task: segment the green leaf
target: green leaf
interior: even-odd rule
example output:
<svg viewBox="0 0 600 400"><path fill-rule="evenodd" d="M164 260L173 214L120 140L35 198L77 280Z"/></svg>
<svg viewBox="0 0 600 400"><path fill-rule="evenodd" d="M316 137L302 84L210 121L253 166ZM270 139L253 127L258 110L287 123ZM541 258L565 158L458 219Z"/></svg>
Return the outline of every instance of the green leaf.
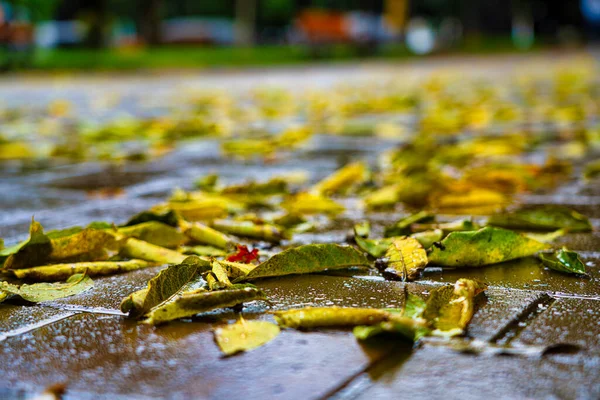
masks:
<svg viewBox="0 0 600 400"><path fill-rule="evenodd" d="M210 311L216 309L235 306L242 303L257 300L266 300L264 293L260 290L252 285L234 285L230 288L224 290L212 291L208 291L204 289L198 289L193 291L180 293L175 296L151 309L146 315L145 323L155 325L181 318L190 317L200 313Z"/></svg>
<svg viewBox="0 0 600 400"><path fill-rule="evenodd" d="M370 234L371 228L369 221L363 221L354 225L354 233L355 237L367 238Z"/></svg>
<svg viewBox="0 0 600 400"><path fill-rule="evenodd" d="M454 267L475 267L498 263L510 260L533 255L542 250L549 248L548 244L541 243L526 236L506 229L490 227L486 227L477 231L467 232L455 232L451 233L437 245L432 248L428 256L430 263L443 266Z"/></svg>
<svg viewBox="0 0 600 400"><path fill-rule="evenodd" d="M373 325L389 319L392 314L385 310L379 309L363 308L326 307L320 308L306 307L308 308L297 309L282 311L275 311L274 317L279 326L285 328L306 329L324 327L334 327L364 325Z"/></svg>
<svg viewBox="0 0 600 400"><path fill-rule="evenodd" d="M548 205L540 207L521 209L512 212L494 215L488 220L488 224L508 228L517 229L548 230L565 229L571 232L587 232L592 230L592 226L588 218L581 214L573 210L563 206L557 205Z"/></svg>
<svg viewBox="0 0 600 400"><path fill-rule="evenodd" d="M154 264L141 260L133 260L125 261L108 261L86 262L63 264L56 264L23 269L9 270L13 275L20 279L24 279L40 281L55 281L64 280L75 274L86 273L91 276L116 274L154 266Z"/></svg>
<svg viewBox="0 0 600 400"><path fill-rule="evenodd" d="M189 224L185 230L185 234L195 242L209 245L217 247L221 249L227 249L232 246L233 240L229 236L217 230L205 225L198 223Z"/></svg>
<svg viewBox="0 0 600 400"><path fill-rule="evenodd" d="M364 239L359 236L355 236L355 240L360 249L364 251L373 257L378 258L384 255L387 250L396 238L372 239Z"/></svg>
<svg viewBox="0 0 600 400"><path fill-rule="evenodd" d="M217 230L225 233L243 237L277 243L286 238L285 236L285 232L275 225L265 224L256 224L250 221L217 220L212 221L212 227Z"/></svg>
<svg viewBox="0 0 600 400"><path fill-rule="evenodd" d="M411 237L406 237L394 240L386 252L387 266L384 271L385 274L401 277L403 281L407 280L411 281L417 278L425 267L428 261L426 252L418 241Z"/></svg>
<svg viewBox="0 0 600 400"><path fill-rule="evenodd" d="M227 251L211 246L199 245L195 246L185 246L180 249L183 254L195 255L199 256L212 257L218 257L227 256Z"/></svg>
<svg viewBox="0 0 600 400"><path fill-rule="evenodd" d="M52 246L50 238L44 234L42 225L32 219L30 227L30 238L26 241L12 247L4 249L0 252L0 256L8 256L4 263L4 269L14 269L25 268L38 265L45 263L52 250Z"/></svg>
<svg viewBox="0 0 600 400"><path fill-rule="evenodd" d="M159 246L169 248L175 248L183 244L187 241L187 237L172 226L156 221L150 221L134 225L118 228L119 233L127 237L132 237Z"/></svg>
<svg viewBox="0 0 600 400"><path fill-rule="evenodd" d="M596 161L589 162L584 168L584 177L587 179L593 179L599 176L600 174L600 160L594 160Z"/></svg>
<svg viewBox="0 0 600 400"><path fill-rule="evenodd" d="M65 231L58 235L47 234L51 239L52 250L45 261L54 262L102 261L108 258L107 250L111 250L115 251L119 249L120 244L112 233L104 230L86 228L76 233L68 234ZM28 266L36 266L32 264Z"/></svg>
<svg viewBox="0 0 600 400"><path fill-rule="evenodd" d="M65 283L48 283L24 284L19 287L5 282L0 282L0 290L12 294L17 295L26 300L32 302L41 302L54 300L71 296L81 293L93 287L93 282L91 278L84 273L71 276Z"/></svg>
<svg viewBox="0 0 600 400"><path fill-rule="evenodd" d="M329 269L341 269L356 266L366 266L370 264L366 257L360 252L352 247L348 246L342 246L335 244L309 244L286 250L275 255L255 268L244 277L238 279L235 281L248 280L269 277L320 272Z"/></svg>
<svg viewBox="0 0 600 400"><path fill-rule="evenodd" d="M540 253L539 258L545 267L561 272L573 274L586 274L585 266L577 253L564 248L550 253Z"/></svg>
<svg viewBox="0 0 600 400"><path fill-rule="evenodd" d="M287 193L288 191L288 183L282 178L276 177L266 182L257 182L251 181L243 184L227 186L221 190L221 194L249 194L254 196L258 195L263 196L268 196Z"/></svg>
<svg viewBox="0 0 600 400"><path fill-rule="evenodd" d="M172 265L161 271L153 278L148 283L147 288L133 293L121 302L121 312L129 312L130 317L137 317L143 315L151 309L161 303L167 300L178 292L197 277L200 273L210 268L210 263L207 261L195 256L187 257L181 264Z"/></svg>
<svg viewBox="0 0 600 400"><path fill-rule="evenodd" d="M568 232L564 229L560 229L553 232L545 233L526 233L525 235L530 238L538 241L544 243L550 243L552 242L559 237L563 236Z"/></svg>
<svg viewBox="0 0 600 400"><path fill-rule="evenodd" d="M408 235L411 233L411 225L415 223L422 222L429 222L434 220L434 216L426 211L421 211L417 213L404 218L400 220L393 225L385 228L384 236L387 237L399 236Z"/></svg>
<svg viewBox="0 0 600 400"><path fill-rule="evenodd" d="M240 352L247 351L260 347L269 342L279 335L280 331L279 326L267 321L246 321L241 318L238 322L222 327L217 328L214 332L215 340L217 344L225 355L229 356Z"/></svg>
<svg viewBox="0 0 600 400"><path fill-rule="evenodd" d="M175 211L171 210L164 210L162 211L145 211L138 214L134 216L123 225L121 226L125 227L139 224L147 222L154 221L160 222L173 227L178 227L179 225L180 217Z"/></svg>
<svg viewBox="0 0 600 400"><path fill-rule="evenodd" d="M486 289L487 285L476 280L466 279L460 279L453 285L446 285L432 290L427 301L425 311L422 316L436 329L432 333L438 336L454 336L462 334L473 316L474 310L475 297Z"/></svg>
<svg viewBox="0 0 600 400"><path fill-rule="evenodd" d="M127 238L123 244L120 252L122 256L135 259L139 259L162 264L181 264L187 257L187 256L178 252L140 240L133 238Z"/></svg>
<svg viewBox="0 0 600 400"><path fill-rule="evenodd" d="M444 231L440 229L433 230L429 230L412 234L410 236L418 241L422 245L424 249L429 249L434 243L439 241L443 239L444 235Z"/></svg>
<svg viewBox="0 0 600 400"><path fill-rule="evenodd" d="M414 342L418 341L421 338L430 334L430 330L425 320L418 318L410 318L402 316L393 315L390 320L382 322L376 325L370 326L356 326L353 330L353 334L360 340L364 340L383 334L390 334L403 337Z"/></svg>
<svg viewBox="0 0 600 400"><path fill-rule="evenodd" d="M402 316L409 318L421 318L426 308L426 302L420 297L416 295L411 293L407 293L406 300Z"/></svg>
<svg viewBox="0 0 600 400"><path fill-rule="evenodd" d="M460 220L444 223L422 224L415 223L411 225L411 230L414 232L419 232L433 230L442 230L443 233L447 233L461 231L471 231L479 229L479 227L469 219Z"/></svg>

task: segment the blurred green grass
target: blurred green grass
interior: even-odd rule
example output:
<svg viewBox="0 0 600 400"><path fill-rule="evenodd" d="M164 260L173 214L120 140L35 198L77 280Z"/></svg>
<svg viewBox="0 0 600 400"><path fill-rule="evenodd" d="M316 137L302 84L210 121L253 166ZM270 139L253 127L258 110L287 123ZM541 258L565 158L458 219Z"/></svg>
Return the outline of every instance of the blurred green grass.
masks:
<svg viewBox="0 0 600 400"><path fill-rule="evenodd" d="M310 62L322 62L363 59L401 59L418 57L413 55L401 44L387 44L378 46L376 50L366 47L362 48L346 44L338 44L322 47L294 46L258 46L249 48L231 47L214 47L170 46L150 48L103 49L99 50L75 48L67 49L37 50L25 61L21 61L12 69L27 70L79 70L88 71L152 69L163 69L256 66L268 66L296 64ZM509 38L480 38L475 41L466 41L462 46L440 54L491 54L518 51L513 47ZM0 53L0 64L6 64L8 59L5 54ZM533 48L540 49L540 45ZM22 54L17 56L23 58Z"/></svg>

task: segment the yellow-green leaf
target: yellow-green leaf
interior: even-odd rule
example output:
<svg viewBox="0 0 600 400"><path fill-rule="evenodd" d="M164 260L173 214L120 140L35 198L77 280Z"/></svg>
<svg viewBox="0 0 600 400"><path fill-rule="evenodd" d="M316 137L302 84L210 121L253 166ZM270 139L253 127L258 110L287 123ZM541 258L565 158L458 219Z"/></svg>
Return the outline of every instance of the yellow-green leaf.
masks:
<svg viewBox="0 0 600 400"><path fill-rule="evenodd" d="M232 355L240 352L247 351L260 347L277 337L280 332L279 326L267 321L246 321L241 318L238 322L215 329L214 333L216 343L225 355Z"/></svg>
<svg viewBox="0 0 600 400"><path fill-rule="evenodd" d="M121 306L121 311L129 313L131 317L135 317L143 315L152 308L165 301L177 293L188 284L199 276L201 272L208 270L211 267L209 262L199 257L193 256L187 258L180 264L172 265L161 271L153 278L148 283L147 288L141 290L133 293L122 301Z"/></svg>
<svg viewBox="0 0 600 400"><path fill-rule="evenodd" d="M549 253L540 253L539 258L545 267L561 272L573 274L586 274L585 266L577 253L566 249L562 249Z"/></svg>
<svg viewBox="0 0 600 400"><path fill-rule="evenodd" d="M446 285L432 290L427 301L425 311L422 316L436 329L431 333L441 336L453 336L462 334L473 316L475 300L476 296L488 288L486 284L476 280L466 279L460 279L453 285Z"/></svg>
<svg viewBox="0 0 600 400"><path fill-rule="evenodd" d="M158 221L148 221L139 224L118 228L119 233L127 237L132 237L159 246L169 248L175 248L183 244L187 241L187 237L175 228L171 226Z"/></svg>
<svg viewBox="0 0 600 400"><path fill-rule="evenodd" d="M154 266L155 264L142 260L133 259L128 261L105 261L47 265L30 268L10 270L12 274L19 279L25 279L39 281L55 281L64 280L75 274L86 273L91 276L116 274Z"/></svg>
<svg viewBox="0 0 600 400"><path fill-rule="evenodd" d="M541 243L522 234L501 228L486 227L477 231L467 232L452 232L438 245L433 247L428 256L429 262L438 265L452 267L475 267L498 263L510 260L533 255L542 250L549 248L548 244Z"/></svg>
<svg viewBox="0 0 600 400"><path fill-rule="evenodd" d="M285 311L275 311L274 318L280 326L285 328L306 329L324 327L334 327L364 325L373 325L389 319L392 313L381 309L362 308L328 307L320 308L307 307L307 308L289 310Z"/></svg>
<svg viewBox="0 0 600 400"><path fill-rule="evenodd" d="M387 264L384 274L388 274L401 277L404 280L412 280L416 279L427 264L427 253L418 241L411 237L406 237L394 240L386 252Z"/></svg>
<svg viewBox="0 0 600 400"><path fill-rule="evenodd" d="M65 283L47 283L25 284L18 286L10 284L7 282L0 282L0 290L14 295L18 295L25 300L32 302L40 302L49 301L72 296L90 289L94 285L92 279L84 273L71 276Z"/></svg>
<svg viewBox="0 0 600 400"><path fill-rule="evenodd" d="M309 244L286 250L275 255L255 268L245 276L237 279L236 281L295 274L302 274L320 272L325 270L340 269L356 266L366 266L370 264L364 255L353 247L334 244Z"/></svg>
<svg viewBox="0 0 600 400"><path fill-rule="evenodd" d="M146 318L143 322L149 324L155 325L181 318L190 317L200 313L210 311L215 309L235 306L242 303L257 300L265 300L266 298L263 292L252 285L245 285L235 285L228 289L215 291L209 291L202 289L179 293L162 303L153 308L146 314Z"/></svg>
<svg viewBox="0 0 600 400"><path fill-rule="evenodd" d="M497 214L490 217L487 224L506 228L519 229L546 230L548 231L560 229L564 229L571 232L586 232L592 230L592 225L587 217L567 207L558 205L548 205L540 207L519 209L512 212Z"/></svg>

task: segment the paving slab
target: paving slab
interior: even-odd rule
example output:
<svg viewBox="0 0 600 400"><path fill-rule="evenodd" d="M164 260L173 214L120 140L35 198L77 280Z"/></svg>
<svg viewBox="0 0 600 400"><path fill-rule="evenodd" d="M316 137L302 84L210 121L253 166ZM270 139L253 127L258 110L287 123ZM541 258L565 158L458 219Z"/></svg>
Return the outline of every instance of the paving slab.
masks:
<svg viewBox="0 0 600 400"><path fill-rule="evenodd" d="M395 367L388 367L383 373L379 372L361 375L355 382L342 389L338 397L370 400L395 398L410 399L438 399L443 400L459 398L463 400L488 398L493 399L594 399L600 398L600 359L596 358L575 362L561 362L550 357L541 359L517 357L482 355L466 355L443 348L426 346L413 352L408 360Z"/></svg>
<svg viewBox="0 0 600 400"><path fill-rule="evenodd" d="M589 278L565 274L545 268L538 260L532 257L476 268L451 269L427 268L422 279L437 282L453 282L460 278L467 276L487 282L490 286L509 289L526 289L546 292L555 295L566 295L600 298L600 254L582 252L581 257L586 266L586 271L590 274Z"/></svg>
<svg viewBox="0 0 600 400"><path fill-rule="evenodd" d="M556 301L541 315L521 332L519 336L513 343L517 345L533 345L546 346L556 344L572 344L580 346L582 356L586 357L592 356L600 357L600 301L579 299L561 298Z"/></svg>
<svg viewBox="0 0 600 400"><path fill-rule="evenodd" d="M10 338L0 344L0 353L5 361L0 368L3 378L0 386L34 392L48 385L67 381L69 390L76 394L65 398L108 398L113 394L146 396L152 398L285 398L309 399L321 397L334 389L339 381L347 380L363 371L369 364L387 354L395 344L387 342L373 347L360 344L349 332L305 333L291 330L283 332L278 338L256 351L223 359L213 340L210 324L199 322L177 322L156 328L137 324L121 317L81 314L15 338Z"/></svg>
<svg viewBox="0 0 600 400"><path fill-rule="evenodd" d="M76 314L77 313L71 311L57 310L50 309L39 305L30 305L26 306L22 304L11 304L8 301L0 305L0 342L8 338L22 334L42 327L48 325Z"/></svg>

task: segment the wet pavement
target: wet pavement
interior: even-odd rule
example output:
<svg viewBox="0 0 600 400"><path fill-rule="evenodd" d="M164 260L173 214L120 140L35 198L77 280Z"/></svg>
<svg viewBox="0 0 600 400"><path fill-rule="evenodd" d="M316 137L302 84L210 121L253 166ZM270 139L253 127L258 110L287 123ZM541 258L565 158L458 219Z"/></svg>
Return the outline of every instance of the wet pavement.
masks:
<svg viewBox="0 0 600 400"><path fill-rule="evenodd" d="M468 332L468 338L510 346L558 346L547 354L509 356L470 354L425 342L414 349L406 343L390 340L359 343L350 331L326 330L315 332L283 331L278 338L257 350L227 358L222 357L211 336L215 324L231 322L236 318L232 311L217 311L155 328L125 319L118 306L123 297L144 286L160 267L95 279L95 288L76 296L38 305L0 304L1 398L27 398L53 384L67 383L66 398L196 398L377 399L381 398L472 399L484 398L505 399L535 398L600 399L600 317L600 180L584 183L574 178L550 194L523 196L520 201L526 204L565 204L590 216L596 232L567 234L556 242L579 251L591 277L584 279L546 270L534 259L524 259L473 270L444 270L428 267L421 280L413 283L391 282L364 271L268 279L260 282L272 304L252 302L244 310L245 317L272 320L267 310L307 306L402 307L406 291L426 295L432 287L464 277L477 277L491 285L479 302ZM114 166L100 163L72 164L29 170L10 164L4 165L0 179L0 234L8 243L24 238L32 215L49 230L103 220L121 223L134 214L161 202L174 187L191 188L195 178L216 171L227 183L309 168L313 183L353 158L374 162L379 153L395 145L394 141L373 138L318 136L292 157L271 163L225 160L213 140L196 140L155 161ZM364 79L412 70L417 77L440 67L439 62L397 66L382 64L353 67L322 67L302 72L296 70L258 71L164 78L144 77L125 85L122 77L31 82L5 81L4 103L12 95L17 103L33 97L36 103L63 97L83 98L93 87L100 91L122 91L138 98L152 90L157 104L190 79L190 86L216 85L241 91L261 84L297 85L310 78L310 85L325 86L348 79ZM365 216L349 202L342 221L322 232L295 235L294 243L343 242L353 222ZM499 74L532 60L508 57L472 68L474 74ZM124 188L119 197L91 198L86 190L116 187ZM376 233L398 215L377 213L369 217ZM470 61L453 60L450 67L459 69Z"/></svg>

